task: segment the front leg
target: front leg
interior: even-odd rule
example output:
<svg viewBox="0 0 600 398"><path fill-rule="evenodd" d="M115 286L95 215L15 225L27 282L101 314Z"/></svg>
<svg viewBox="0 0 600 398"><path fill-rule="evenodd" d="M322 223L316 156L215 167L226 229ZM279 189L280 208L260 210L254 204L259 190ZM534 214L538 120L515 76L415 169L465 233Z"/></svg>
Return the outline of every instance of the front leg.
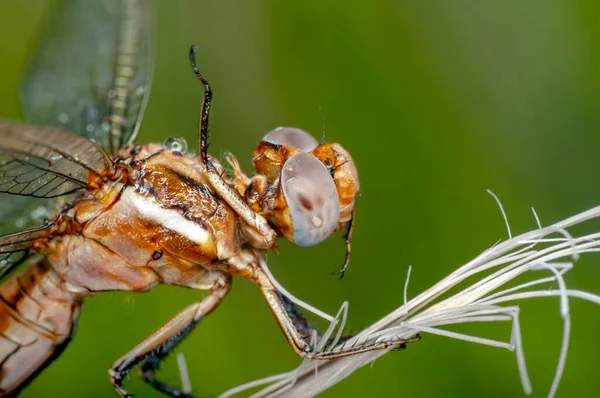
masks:
<svg viewBox="0 0 600 398"><path fill-rule="evenodd" d="M258 276L257 281L264 297L288 341L295 351L302 357L310 359L324 360L340 358L370 351L390 348L399 349L406 347L406 343L415 342L421 339L418 333L415 337L408 339L376 340L372 342L363 342L355 341L354 336L343 336L341 340L342 346L328 351L318 351L308 342L312 334L314 329L306 320L298 308L286 298L280 294L263 272L258 270ZM328 339L328 344L332 342L332 339Z"/></svg>
<svg viewBox="0 0 600 398"><path fill-rule="evenodd" d="M258 253L253 251L240 252L236 257L227 260L223 270L228 273L234 274L251 280L259 286L262 294L286 338L297 354L304 358L324 360L344 357L374 350L393 348L404 348L406 343L415 342L421 339L418 334L409 339L398 339L367 341L358 341L352 336L344 336L342 340L342 347L319 352L309 342L314 329L307 321L298 308L280 293L260 266L261 261Z"/></svg>
<svg viewBox="0 0 600 398"><path fill-rule="evenodd" d="M251 237L256 243L255 247L259 249L268 249L272 247L277 237L276 231L270 227L266 219L261 215L253 211L238 193L237 191L224 181L222 177L212 165L208 165L206 176L211 186L222 200L250 227L251 231L256 233Z"/></svg>
<svg viewBox="0 0 600 398"><path fill-rule="evenodd" d="M224 274L220 274L212 288L211 294L200 301L187 307L170 320L117 361L109 371L111 381L117 393L122 397L131 397L122 385L123 380L133 366L142 362L142 372L145 380L158 390L172 397L182 397L189 396L178 389L157 381L154 377L154 371L158 368L160 361L166 357L178 343L182 341L204 317L216 309L231 287L231 276Z"/></svg>

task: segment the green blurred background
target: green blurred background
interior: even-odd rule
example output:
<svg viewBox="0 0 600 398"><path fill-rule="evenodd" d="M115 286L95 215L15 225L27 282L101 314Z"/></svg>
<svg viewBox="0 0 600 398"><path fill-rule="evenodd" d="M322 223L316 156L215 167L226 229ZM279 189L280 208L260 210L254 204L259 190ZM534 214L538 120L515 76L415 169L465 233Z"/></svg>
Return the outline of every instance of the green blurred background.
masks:
<svg viewBox="0 0 600 398"><path fill-rule="evenodd" d="M409 297L416 295L507 234L495 201L485 191L490 188L501 198L515 233L536 227L529 208L534 205L544 225L600 204L599 166L600 132L600 3L592 0L385 1L363 2L298 0L288 1L158 1L156 14L157 60L153 92L138 142L163 141L168 135L183 135L195 146L201 88L190 70L186 53L192 43L200 43L199 64L216 92L212 118L211 153L219 158L226 150L235 153L250 174L252 149L266 132L279 125L298 126L320 137L323 127L319 106L324 110L329 140L341 142L352 153L360 173L362 193L359 201L351 267L343 282L329 274L341 265L345 249L338 236L318 247L304 250L281 242L279 254L269 254L269 265L281 283L301 298L332 314L345 299L350 301L349 327L366 326L400 305L407 266L413 265ZM204 294L175 287L160 287L147 294L107 293L86 300L75 338L63 355L25 390L22 397L75 396L114 397L106 372L112 362L186 305ZM423 340L402 352L389 354L321 395L325 397L358 396L523 396L513 352L424 334ZM286 342L256 287L245 280L235 280L232 292L223 303L177 350L185 353L195 395L212 396L238 384L293 369L300 361ZM0 115L19 118L18 85L56 1L31 0L22 2L0 1ZM558 396L597 396L600 385L600 307L572 300L573 327L569 358ZM521 317L526 357L536 397L547 395L556 365L562 326L556 298L524 302ZM566 280L573 287L600 293L600 256L587 256ZM509 324L459 327L451 330L509 340ZM158 396L133 372L125 386L139 397ZM174 354L159 373L164 380L179 385Z"/></svg>

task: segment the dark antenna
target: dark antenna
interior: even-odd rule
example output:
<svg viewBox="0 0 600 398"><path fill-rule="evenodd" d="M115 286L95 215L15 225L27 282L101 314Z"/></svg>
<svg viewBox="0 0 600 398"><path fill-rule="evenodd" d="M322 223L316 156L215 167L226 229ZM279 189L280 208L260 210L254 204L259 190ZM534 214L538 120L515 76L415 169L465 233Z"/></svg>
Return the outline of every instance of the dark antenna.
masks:
<svg viewBox="0 0 600 398"><path fill-rule="evenodd" d="M194 72L197 77L204 86L204 94L200 112L199 135L200 159L202 164L208 167L208 129L210 109L212 97L212 91L208 82L201 74L196 64L195 54L198 48L198 45L193 45L190 50L189 55L190 62Z"/></svg>

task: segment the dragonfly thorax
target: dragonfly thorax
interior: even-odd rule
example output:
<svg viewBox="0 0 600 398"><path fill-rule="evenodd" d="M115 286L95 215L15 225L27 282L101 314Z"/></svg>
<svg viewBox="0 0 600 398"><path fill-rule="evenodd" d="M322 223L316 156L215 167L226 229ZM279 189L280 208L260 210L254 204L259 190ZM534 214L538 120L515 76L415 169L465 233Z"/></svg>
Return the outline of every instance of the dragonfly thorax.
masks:
<svg viewBox="0 0 600 398"><path fill-rule="evenodd" d="M110 257L111 269L126 273L127 277L115 274L115 281L105 277L96 278L99 284L92 287L90 291L121 289L126 288L117 284L126 279L130 290L144 290L158 283L167 283L205 289L213 283L207 279L214 264L219 260L234 256L239 250L243 242L238 227L238 219L232 209L219 199L205 179L205 169L196 157L168 150L161 144L125 147L117 152L117 160L128 174L117 181L106 181L101 195L75 203L73 211L74 220L82 225L82 236L56 238L50 251L55 252L57 260L61 258L65 249L71 251L69 267L58 265L59 273L71 286L79 286L84 280L88 288L95 278L88 273L89 269L107 267L100 264L88 264L96 260L83 260L95 258L104 263ZM85 253L80 249L85 247Z"/></svg>

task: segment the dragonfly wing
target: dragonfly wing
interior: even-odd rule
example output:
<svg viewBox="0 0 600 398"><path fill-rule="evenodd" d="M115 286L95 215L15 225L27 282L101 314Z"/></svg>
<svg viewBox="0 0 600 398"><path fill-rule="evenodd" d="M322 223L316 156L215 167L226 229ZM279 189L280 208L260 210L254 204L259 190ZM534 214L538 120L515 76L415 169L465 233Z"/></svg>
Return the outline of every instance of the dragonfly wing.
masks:
<svg viewBox="0 0 600 398"><path fill-rule="evenodd" d="M122 145L133 141L138 132L149 95L154 62L150 34L149 1L139 0L65 0L49 19L48 28L32 59L20 90L20 97L24 119L32 124L51 126L90 138L110 153ZM45 218L50 217L58 205L47 200L30 197L17 200L9 194L0 194L0 234L14 231L41 224ZM18 172L21 180L41 172L37 167L42 160L34 159L35 165L16 164L13 156L4 156L0 161L3 165L0 172L7 184L2 191L17 190L22 186L9 187L11 173ZM37 187L31 183L23 193L34 193L45 197L63 193L76 186L69 182L64 182L57 176L51 184L61 185L57 189L41 180ZM51 180L56 174L49 173L44 177ZM72 168L72 162L62 161L66 165ZM36 128L37 132L43 134L45 129ZM57 171L61 165L57 165L52 170ZM38 190L39 185L47 190Z"/></svg>
<svg viewBox="0 0 600 398"><path fill-rule="evenodd" d="M0 193L40 198L53 198L66 195L88 186L90 176L100 176L113 165L110 157L95 143L84 137L46 127L40 127L13 122L0 121ZM0 232L6 232L30 226L36 218L40 221L50 216L47 206L39 200L9 200L8 195L1 195L0 218L3 222Z"/></svg>
<svg viewBox="0 0 600 398"><path fill-rule="evenodd" d="M150 40L150 26L146 1L139 0L69 0L57 13L44 37L42 45L35 55L21 89L21 102L25 120L34 124L52 126L86 136L98 143L110 153L127 143L132 142L138 132L149 94L153 61Z"/></svg>
<svg viewBox="0 0 600 398"><path fill-rule="evenodd" d="M10 122L0 122L0 154L4 159L0 158L0 192L42 198L50 198L64 195L88 186L88 177L92 174L102 176L103 172L113 166L110 158L98 145L86 138L47 127L39 127Z"/></svg>
<svg viewBox="0 0 600 398"><path fill-rule="evenodd" d="M32 197L42 199L67 195L89 186L89 178L94 175L101 177L105 171L112 167L112 161L102 148L87 138L47 127L38 127L14 122L0 121L0 193ZM0 278L27 258L31 241L49 236L53 223L44 220L43 227L6 235L0 237ZM11 202L4 200L0 216L6 215L7 209L12 209L16 206L21 207L13 214L21 214L23 210L30 211L23 224L32 224L34 209L30 206L39 206L39 203L16 201ZM45 218L47 211L38 214L38 218ZM8 219L12 216L9 212Z"/></svg>
<svg viewBox="0 0 600 398"><path fill-rule="evenodd" d="M33 229L12 234L3 236L0 236L0 279L14 268L28 258L30 243L34 240L49 236L50 233L54 224L51 223L47 223L40 228Z"/></svg>

